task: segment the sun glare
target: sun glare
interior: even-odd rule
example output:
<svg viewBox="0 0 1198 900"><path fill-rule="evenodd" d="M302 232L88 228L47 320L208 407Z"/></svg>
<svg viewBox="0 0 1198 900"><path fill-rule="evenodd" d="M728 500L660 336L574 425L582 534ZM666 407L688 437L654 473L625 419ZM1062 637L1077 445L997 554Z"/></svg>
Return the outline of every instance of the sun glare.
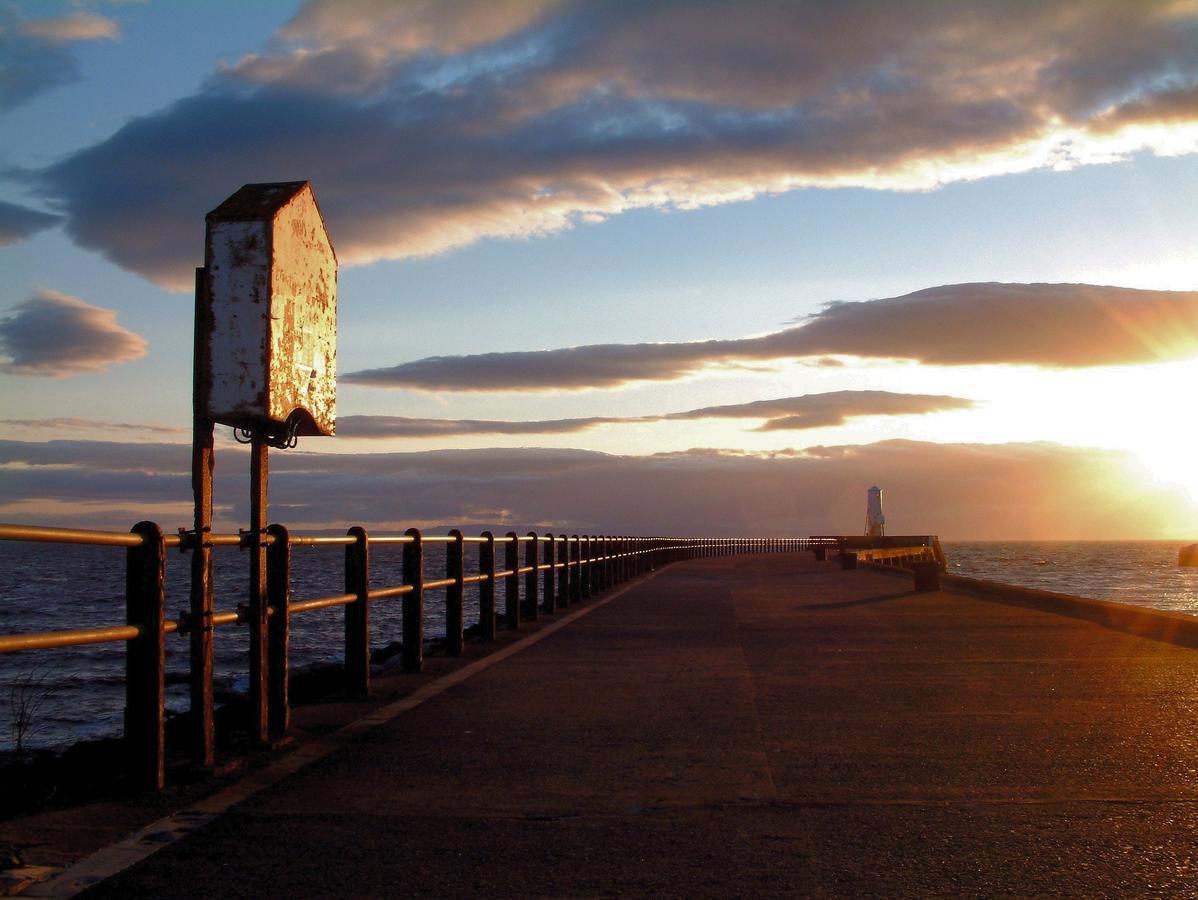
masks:
<svg viewBox="0 0 1198 900"><path fill-rule="evenodd" d="M1176 484L1186 491L1192 501L1198 503L1198 463L1192 446L1167 443L1153 442L1133 449L1138 459L1153 476L1163 482Z"/></svg>

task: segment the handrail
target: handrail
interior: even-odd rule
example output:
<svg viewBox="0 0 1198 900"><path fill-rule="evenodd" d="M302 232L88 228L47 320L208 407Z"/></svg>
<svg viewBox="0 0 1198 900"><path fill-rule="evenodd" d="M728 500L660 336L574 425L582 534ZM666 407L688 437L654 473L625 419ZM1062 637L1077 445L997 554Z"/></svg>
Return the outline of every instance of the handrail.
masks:
<svg viewBox="0 0 1198 900"><path fill-rule="evenodd" d="M413 528L402 534L371 535L356 526L343 535L291 534L281 526L271 526L266 533L205 533L204 544L211 547L266 547L269 559L265 608L256 613L247 606L207 613L211 628L241 623L266 632L265 642L270 655L270 731L279 738L289 722L287 649L291 616L336 607L346 608L345 651L348 691L365 696L370 686L369 604L396 599L402 600L403 669L418 672L423 666L424 601L427 591L445 591L447 653L462 653L464 587L477 585L479 635L492 640L499 622L512 629L542 613L550 614L659 566L680 559L757 552L794 552L839 546L843 554L860 540L834 536L753 538L588 535L549 533L463 535L460 531L428 536ZM194 549L195 532L164 533L155 523L143 522L124 532L0 523L0 540L118 547L126 549L126 623L121 625L0 636L0 654L108 642L126 642L128 657L126 687L126 736L135 746L129 755L139 769L132 774L147 787L163 786L163 689L166 635L190 633L196 626L189 612L174 620L166 618L166 548ZM291 601L290 552L295 547L343 547L346 560L345 593ZM391 545L402 546L404 573L400 584L369 586L369 555L364 548ZM424 546L446 546L445 577L426 577ZM211 662L196 658L192 641L191 678L211 670ZM940 548L934 537L919 538L921 553ZM466 548L477 554L477 570L467 575ZM900 556L892 546L876 550L878 561Z"/></svg>

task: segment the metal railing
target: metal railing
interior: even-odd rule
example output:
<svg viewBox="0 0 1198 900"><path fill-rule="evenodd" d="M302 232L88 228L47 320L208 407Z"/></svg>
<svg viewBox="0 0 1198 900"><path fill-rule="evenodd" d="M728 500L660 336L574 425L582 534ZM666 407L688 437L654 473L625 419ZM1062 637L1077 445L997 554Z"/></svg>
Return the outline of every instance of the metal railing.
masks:
<svg viewBox="0 0 1198 900"><path fill-rule="evenodd" d="M282 525L272 525L262 534L207 534L210 546L256 547L261 539L267 552L267 608L262 616L244 605L211 613L211 628L247 624L252 646L266 644L263 734L280 739L290 727L289 664L290 621L293 616L344 606L344 668L346 692L353 697L367 697L371 688L371 604L398 599L402 605L402 669L419 672L424 664L425 594L444 590L445 653L460 656L465 645L465 587L478 586L478 633L483 640L494 640L498 627L518 628L521 622L556 612L666 563L691 558L745 553L786 552L834 546L834 540L822 538L685 538L515 533L467 536L457 529L445 535L425 535L415 527L401 534L370 536L363 527L351 527L344 536L293 535ZM125 729L130 775L143 788L160 789L165 781L165 704L166 636L189 634L196 626L189 613L167 618L166 549L193 547L194 533L167 534L154 522L139 522L128 533L0 524L0 540L125 547L125 624L25 634L0 635L0 653L125 641ZM339 546L344 548L344 592L310 599L292 600L291 552L294 547ZM401 583L375 587L371 582L370 548L402 545ZM445 577L427 577L425 547L445 544ZM212 660L197 657L191 642L190 679L206 679L205 691L211 694ZM477 553L477 574L467 574L467 544ZM202 735L191 749L194 762L205 764ZM503 609L496 603L502 585Z"/></svg>

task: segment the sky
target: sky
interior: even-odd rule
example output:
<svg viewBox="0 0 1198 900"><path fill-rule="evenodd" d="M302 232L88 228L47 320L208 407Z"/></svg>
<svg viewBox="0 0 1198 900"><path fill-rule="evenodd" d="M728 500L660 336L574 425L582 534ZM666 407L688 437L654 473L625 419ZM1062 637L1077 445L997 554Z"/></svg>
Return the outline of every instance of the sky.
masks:
<svg viewBox="0 0 1198 900"><path fill-rule="evenodd" d="M0 521L124 529L147 517L169 529L188 524L193 270L203 263L204 216L245 183L310 180L338 258L337 436L302 438L297 449L272 452L271 518L298 528L449 526L687 535L859 533L869 486L881 485L889 531L965 539L1198 539L1198 487L1192 393L1198 382L1198 10L1195 0L1015 2L582 2L578 0L330 0L240 3L215 0L0 0ZM247 456L222 426L217 448L217 526L234 529L247 519Z"/></svg>

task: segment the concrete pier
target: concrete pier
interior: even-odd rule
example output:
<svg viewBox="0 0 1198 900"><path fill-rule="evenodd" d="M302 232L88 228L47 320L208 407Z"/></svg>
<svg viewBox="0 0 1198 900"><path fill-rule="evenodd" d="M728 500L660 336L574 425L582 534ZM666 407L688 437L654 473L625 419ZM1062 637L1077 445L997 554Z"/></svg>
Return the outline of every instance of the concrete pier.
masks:
<svg viewBox="0 0 1198 900"><path fill-rule="evenodd" d="M480 672L250 799L88 894L96 896L397 896L414 897L932 895L1180 895L1198 891L1198 651L1127 634L1080 619L938 591L914 592L910 581L802 553L702 559L676 564L526 649Z"/></svg>

